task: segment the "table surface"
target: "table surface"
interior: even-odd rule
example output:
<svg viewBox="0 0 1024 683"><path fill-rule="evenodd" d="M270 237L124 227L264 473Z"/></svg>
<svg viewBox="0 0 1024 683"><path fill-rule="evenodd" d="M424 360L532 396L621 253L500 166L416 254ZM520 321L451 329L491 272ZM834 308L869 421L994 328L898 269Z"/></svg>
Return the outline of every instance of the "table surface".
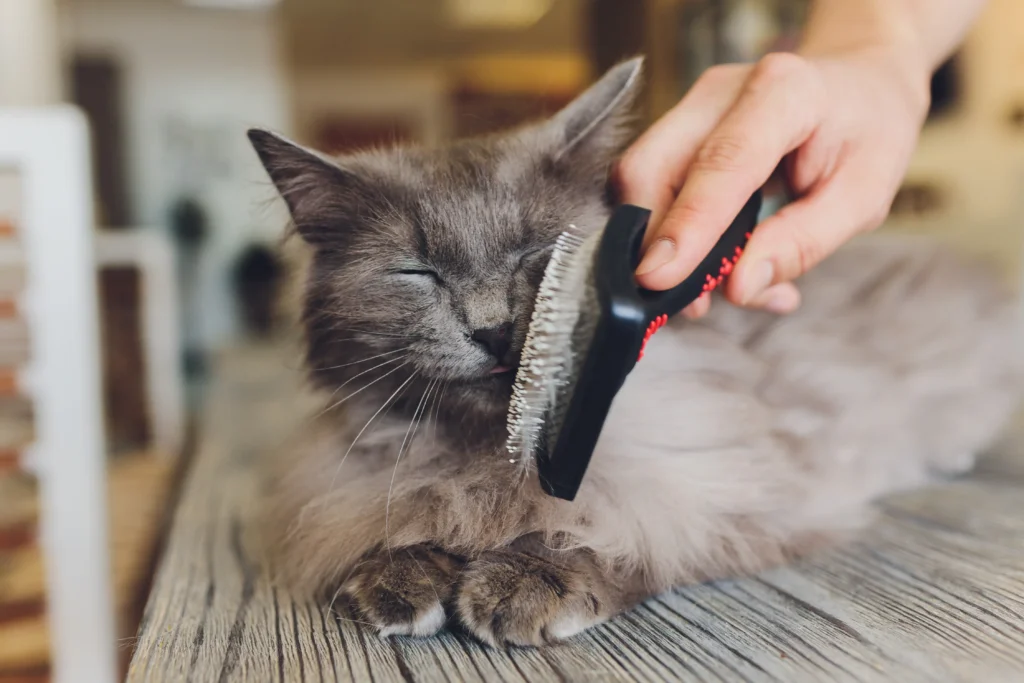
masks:
<svg viewBox="0 0 1024 683"><path fill-rule="evenodd" d="M295 363L274 346L232 350L220 360L204 413L203 437L185 484L139 632L128 681L502 681L657 680L787 681L1024 681L1024 431L1015 428L970 476L880 502L880 519L854 543L756 577L676 589L566 643L543 649L493 650L457 633L429 639L381 639L352 618L338 617L315 604L295 600L266 579L259 533L251 523L257 503L257 463L282 440L305 406L288 398L296 388Z"/></svg>

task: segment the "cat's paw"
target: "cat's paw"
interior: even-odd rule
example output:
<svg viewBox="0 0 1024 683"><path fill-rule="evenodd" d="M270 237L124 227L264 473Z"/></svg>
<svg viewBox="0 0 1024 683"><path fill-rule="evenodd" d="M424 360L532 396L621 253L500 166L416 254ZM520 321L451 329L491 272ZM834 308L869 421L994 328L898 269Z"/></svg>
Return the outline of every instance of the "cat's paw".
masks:
<svg viewBox="0 0 1024 683"><path fill-rule="evenodd" d="M533 646L547 644L568 638L604 620L600 603L590 588L585 574L553 563L530 554L512 551L488 552L470 563L464 571L456 591L455 608L459 621L474 635L490 645L499 647L509 645Z"/></svg>
<svg viewBox="0 0 1024 683"><path fill-rule="evenodd" d="M342 592L354 606L362 619L376 628L381 636L402 635L424 637L436 634L446 623L446 607L452 598L455 582L463 565L461 560L434 548L423 546L412 546L389 551L382 550L364 559L353 571L342 588Z"/></svg>

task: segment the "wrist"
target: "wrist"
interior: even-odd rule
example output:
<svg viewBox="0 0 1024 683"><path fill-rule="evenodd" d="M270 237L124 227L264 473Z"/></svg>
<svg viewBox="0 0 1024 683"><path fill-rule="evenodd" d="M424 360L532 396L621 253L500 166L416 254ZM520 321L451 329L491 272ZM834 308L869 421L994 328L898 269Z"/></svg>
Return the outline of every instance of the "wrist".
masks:
<svg viewBox="0 0 1024 683"><path fill-rule="evenodd" d="M924 57L925 47L909 0L813 0L801 35L799 51L816 56L821 56L867 46L897 46L908 51L917 51Z"/></svg>
<svg viewBox="0 0 1024 683"><path fill-rule="evenodd" d="M930 105L930 79L936 64L921 36L909 6L904 0L817 0L813 5L796 53L812 61L850 61L862 63L878 70L901 85L911 106L923 117Z"/></svg>

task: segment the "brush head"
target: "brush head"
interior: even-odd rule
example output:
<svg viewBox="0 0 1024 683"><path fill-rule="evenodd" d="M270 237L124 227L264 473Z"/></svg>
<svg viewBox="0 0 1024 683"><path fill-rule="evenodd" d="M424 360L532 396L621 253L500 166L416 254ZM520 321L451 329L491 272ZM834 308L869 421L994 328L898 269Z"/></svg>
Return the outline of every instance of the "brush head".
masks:
<svg viewBox="0 0 1024 683"><path fill-rule="evenodd" d="M540 286L515 383L508 416L508 451L520 455L524 464L536 463L542 486L550 495L572 500L579 486L613 398L636 361L643 342L643 330L637 331L647 314L644 305L634 298L637 290L633 274L649 212L631 205L619 207L603 230L587 235L572 227L559 237Z"/></svg>
<svg viewBox="0 0 1024 683"><path fill-rule="evenodd" d="M536 462L541 485L548 494L572 501L577 493L615 396L637 362L641 359L648 340L674 314L720 285L737 261L756 224L761 205L761 193L757 191L698 268L679 285L663 292L640 289L634 275L650 211L631 205L618 206L603 231L586 235L572 227L558 238L541 283L513 389L507 420L509 452L520 456L525 463Z"/></svg>
<svg viewBox="0 0 1024 683"><path fill-rule="evenodd" d="M594 263L602 233L585 235L573 225L557 239L540 285L515 381L507 419L507 450L514 455L522 455L527 463L531 462L550 431L560 423L556 415L548 416L561 404L567 403L566 393L571 387L577 364L587 351L598 311Z"/></svg>

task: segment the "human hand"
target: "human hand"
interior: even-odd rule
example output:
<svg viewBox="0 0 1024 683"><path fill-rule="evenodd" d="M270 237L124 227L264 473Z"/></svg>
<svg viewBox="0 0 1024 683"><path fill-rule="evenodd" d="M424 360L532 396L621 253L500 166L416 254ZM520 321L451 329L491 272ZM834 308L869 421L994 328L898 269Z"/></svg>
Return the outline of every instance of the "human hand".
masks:
<svg viewBox="0 0 1024 683"><path fill-rule="evenodd" d="M768 55L754 65L722 65L707 70L684 98L628 148L613 174L623 201L653 210L636 279L645 289L662 290L676 286L698 266L749 198L779 167L795 200L764 221L754 233L724 288L726 298L734 304L787 313L799 307L800 294L792 282L858 233L873 229L884 221L910 161L929 103L929 69L911 53L892 46L868 46L817 56L778 53ZM690 318L705 315L711 299L704 295L683 312Z"/></svg>

